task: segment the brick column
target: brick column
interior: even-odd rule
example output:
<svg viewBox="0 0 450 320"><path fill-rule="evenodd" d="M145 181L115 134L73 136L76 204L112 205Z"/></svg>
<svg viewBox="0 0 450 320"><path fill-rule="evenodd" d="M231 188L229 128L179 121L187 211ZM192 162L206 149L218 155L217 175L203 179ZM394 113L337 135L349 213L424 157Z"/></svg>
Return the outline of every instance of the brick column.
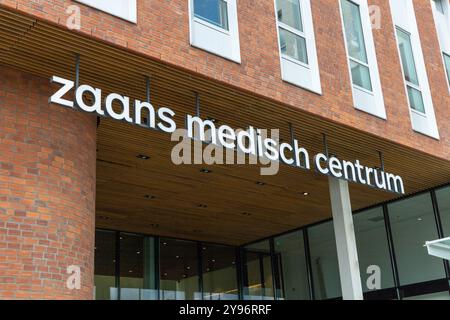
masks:
<svg viewBox="0 0 450 320"><path fill-rule="evenodd" d="M48 104L48 99L54 90L48 79L0 66L0 299L93 299L94 240L95 226L96 140L96 120L94 116L57 106ZM81 270L81 289L69 290L66 285L68 277L67 268L72 265L79 266Z"/></svg>

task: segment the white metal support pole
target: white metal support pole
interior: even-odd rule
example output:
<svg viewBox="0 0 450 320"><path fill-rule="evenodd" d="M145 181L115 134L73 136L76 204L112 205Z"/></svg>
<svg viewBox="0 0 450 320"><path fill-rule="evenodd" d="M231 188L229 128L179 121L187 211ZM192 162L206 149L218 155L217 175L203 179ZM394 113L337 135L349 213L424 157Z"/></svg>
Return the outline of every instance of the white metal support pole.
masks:
<svg viewBox="0 0 450 320"><path fill-rule="evenodd" d="M329 177L329 187L334 227L335 234L339 268L343 299L346 300L363 300L363 296L360 273L354 228L352 212L351 207L349 190L347 181L339 179L333 177Z"/></svg>

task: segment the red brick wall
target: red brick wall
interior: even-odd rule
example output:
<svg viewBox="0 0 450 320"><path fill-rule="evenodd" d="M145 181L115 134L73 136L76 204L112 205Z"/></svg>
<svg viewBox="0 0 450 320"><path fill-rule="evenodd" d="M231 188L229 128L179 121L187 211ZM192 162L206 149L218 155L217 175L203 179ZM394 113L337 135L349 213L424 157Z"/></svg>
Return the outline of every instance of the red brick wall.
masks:
<svg viewBox="0 0 450 320"><path fill-rule="evenodd" d="M92 298L93 288L95 208L96 129L96 119L90 115L51 105L47 102L51 92L49 79L38 78L12 69L0 68L0 299L63 299L67 298L84 299ZM69 290L65 287L68 276L66 272L68 265L80 265L82 275L81 290Z"/></svg>
<svg viewBox="0 0 450 320"><path fill-rule="evenodd" d="M450 130L449 126L450 110L450 99L429 0L414 0L423 47L441 139L437 141L417 133L412 130L388 0L369 0L369 4L379 5L382 10L382 28L374 33L388 120L384 121L354 109L352 103L350 82L342 31L338 0L312 0L312 7L323 93L322 97L281 81L281 77L273 0L237 0L242 64L237 64L189 46L188 0L138 0L138 25L128 22L70 0L55 1L43 0L0 0L1 4L55 23L65 27L67 19L66 9L69 5L78 4L82 8L81 32L88 36L105 41L150 57L203 75L286 104L383 137L446 159L450 159Z"/></svg>

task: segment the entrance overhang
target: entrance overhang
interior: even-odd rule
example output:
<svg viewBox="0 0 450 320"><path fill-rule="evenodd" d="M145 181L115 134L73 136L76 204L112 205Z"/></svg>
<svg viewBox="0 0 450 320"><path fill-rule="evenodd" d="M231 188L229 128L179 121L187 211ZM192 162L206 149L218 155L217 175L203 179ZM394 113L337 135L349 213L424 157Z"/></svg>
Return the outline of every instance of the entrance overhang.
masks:
<svg viewBox="0 0 450 320"><path fill-rule="evenodd" d="M260 176L259 166L221 165L210 166L205 172L203 165L176 166L171 161L170 154L174 144L166 134L102 118L99 122L97 137L97 152L96 226L102 228L238 245L314 223L332 217L327 177L284 165L276 176ZM289 124L294 128L297 138L312 153L324 152L323 134L327 135L329 152L342 159L357 160L372 168L380 167L379 152L382 152L386 169L403 177L406 193L409 194L449 182L450 178L448 159L442 159L353 128L336 123L301 110L301 106L295 109L263 97L254 92L241 91L238 86L191 73L178 66L168 65L136 53L115 47L48 23L0 8L0 65L15 68L49 79L54 75L75 80L75 56L80 55L80 81L101 88L106 93L117 92L142 101L146 99L146 77L150 77L152 104L159 106L168 106L177 112L176 123L183 123L185 113L195 113L197 93L201 96L203 118L212 118L236 128L245 128L250 125L262 128L280 128L280 138L288 141L290 137ZM384 192L356 184L349 184L352 209L357 210L398 197L392 193Z"/></svg>

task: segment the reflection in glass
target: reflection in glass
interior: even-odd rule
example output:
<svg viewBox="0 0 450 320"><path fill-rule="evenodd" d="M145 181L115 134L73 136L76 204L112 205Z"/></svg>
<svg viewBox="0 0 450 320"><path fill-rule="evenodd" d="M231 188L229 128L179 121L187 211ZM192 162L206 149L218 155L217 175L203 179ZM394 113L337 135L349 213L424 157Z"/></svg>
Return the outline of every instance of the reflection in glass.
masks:
<svg viewBox="0 0 450 320"><path fill-rule="evenodd" d="M272 267L269 241L264 241L259 243L253 244L244 248L243 252L244 276L244 300L270 300L274 299L273 281L272 274Z"/></svg>
<svg viewBox="0 0 450 320"><path fill-rule="evenodd" d="M203 291L205 300L238 300L239 296L238 291L235 248L231 247L209 245L203 244L201 249L202 253Z"/></svg>
<svg viewBox="0 0 450 320"><path fill-rule="evenodd" d="M168 239L160 239L160 300L201 300L201 295L199 287L198 252L197 243L193 242Z"/></svg>
<svg viewBox="0 0 450 320"><path fill-rule="evenodd" d="M279 29L280 35L280 45L282 54L286 55L294 59L304 63L308 65L308 60L306 48L306 42L305 38L301 36L286 30L280 27Z"/></svg>
<svg viewBox="0 0 450 320"><path fill-rule="evenodd" d="M408 96L410 103L411 108L415 110L420 112L425 113L425 108L423 99L422 92L410 86L407 86Z"/></svg>
<svg viewBox="0 0 450 320"><path fill-rule="evenodd" d="M444 53L444 59L446 71L447 76L449 84L450 84L450 55Z"/></svg>
<svg viewBox="0 0 450 320"><path fill-rule="evenodd" d="M299 0L276 0L277 8L277 13L278 21L287 25L288 26L300 31L303 32L303 26L302 21L301 10Z"/></svg>
<svg viewBox="0 0 450 320"><path fill-rule="evenodd" d="M399 45L400 54L403 67L404 75L406 81L411 83L419 87L419 82L417 74L415 62L411 42L410 34L406 32L399 28L397 28L397 34Z"/></svg>
<svg viewBox="0 0 450 320"><path fill-rule="evenodd" d="M277 298L285 300L308 300L310 299L306 264L305 251L302 231L297 231L274 239L275 258L279 274L277 284Z"/></svg>
<svg viewBox="0 0 450 320"><path fill-rule="evenodd" d="M400 281L401 285L406 285L444 278L445 276L442 260L436 258L428 255L427 250L424 246L425 242L438 239L438 235L430 193L426 193L418 196L389 204L388 207L395 251L396 255Z"/></svg>
<svg viewBox="0 0 450 320"><path fill-rule="evenodd" d="M386 231L383 212L383 208L381 206L354 215L354 223L356 240L359 262L363 291L366 292L375 290L386 289L395 287L393 273L390 258ZM367 279L373 274L373 270L368 275L368 267L375 266L380 269L381 282L379 287L371 280L368 286Z"/></svg>
<svg viewBox="0 0 450 320"><path fill-rule="evenodd" d="M95 234L95 265L94 269L95 297L96 300L117 300L117 290L115 282L115 268L116 264L115 253L115 249L116 233L111 231L97 230Z"/></svg>
<svg viewBox="0 0 450 320"><path fill-rule="evenodd" d="M314 286L315 298L319 300L336 298L341 296L341 288L336 245L332 220L309 228L308 231L310 247L311 260Z"/></svg>
<svg viewBox="0 0 450 320"><path fill-rule="evenodd" d="M347 0L341 0L343 16L344 24L346 40L349 55L353 58L358 60L359 62L368 63L366 51L363 31L360 13L360 9L358 5L351 1Z"/></svg>
<svg viewBox="0 0 450 320"><path fill-rule="evenodd" d="M440 189L436 190L436 199L437 199L440 216L441 221L443 229L444 236L446 237L450 237L450 186Z"/></svg>
<svg viewBox="0 0 450 320"><path fill-rule="evenodd" d="M350 60L350 66L352 75L352 79L353 83L354 84L358 86L367 90L372 91L372 87L370 75L370 71L368 67L356 62L352 60Z"/></svg>
<svg viewBox="0 0 450 320"><path fill-rule="evenodd" d="M120 300L157 300L155 267L154 244L154 238L146 237L139 235L120 233Z"/></svg>
<svg viewBox="0 0 450 320"><path fill-rule="evenodd" d="M194 0L194 15L199 18L222 28L226 30L230 29L229 28L228 21L228 13L227 2L223 0Z"/></svg>

